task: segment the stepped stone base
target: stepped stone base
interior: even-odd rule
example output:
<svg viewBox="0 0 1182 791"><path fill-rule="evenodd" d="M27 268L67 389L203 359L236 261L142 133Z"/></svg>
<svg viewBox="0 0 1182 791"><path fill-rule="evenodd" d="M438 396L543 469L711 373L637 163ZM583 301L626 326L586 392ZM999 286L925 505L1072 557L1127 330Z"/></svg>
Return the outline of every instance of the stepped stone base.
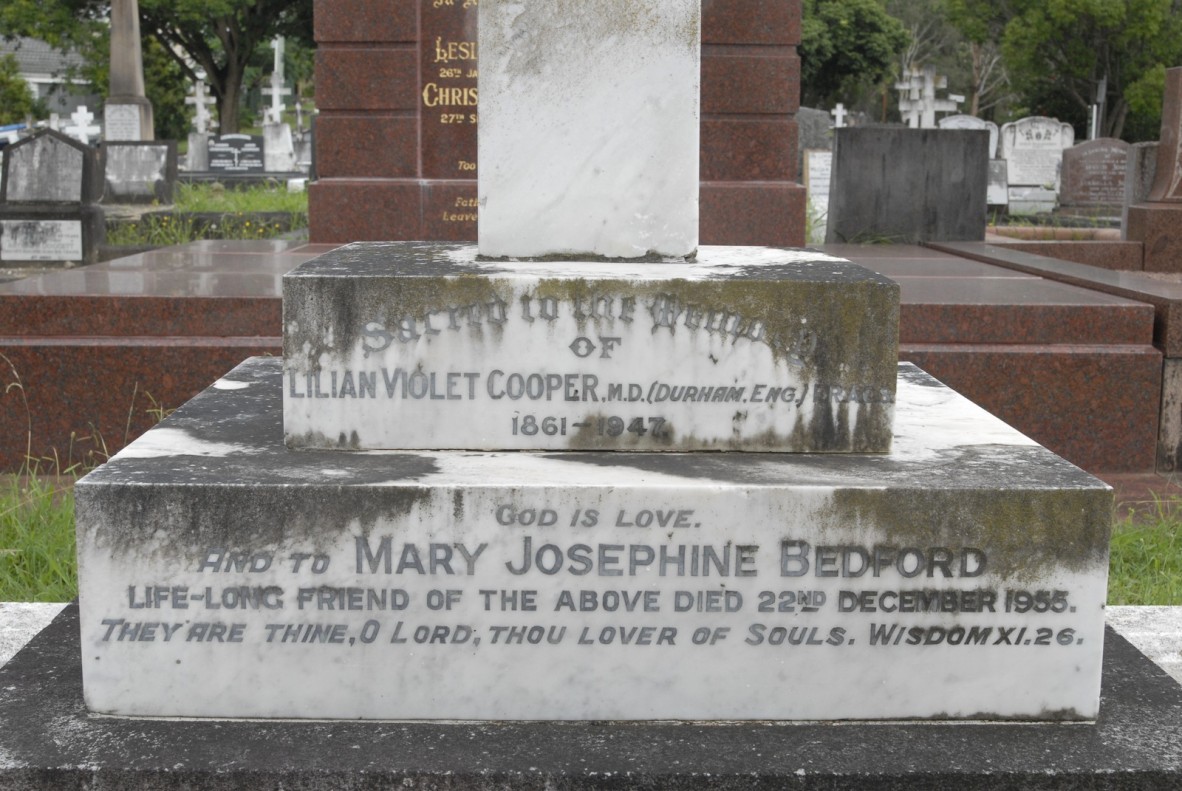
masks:
<svg viewBox="0 0 1182 791"><path fill-rule="evenodd" d="M900 368L893 451L867 455L382 452L289 451L282 445L280 360L255 359L242 365L75 486L86 701L95 712L139 716L514 720L1094 719L1098 704L1112 491L911 366Z"/></svg>
<svg viewBox="0 0 1182 791"><path fill-rule="evenodd" d="M987 723L951 724L824 724L402 723L143 720L93 716L83 704L77 607L72 606L0 672L0 786L17 791L57 791L63 788L135 788L144 791L192 791L270 788L347 791L378 789L533 789L674 788L682 791L779 788L825 791L845 789L981 790L1039 788L1047 791L1176 789L1182 778L1182 688L1112 630L1106 633L1102 702L1096 725Z"/></svg>

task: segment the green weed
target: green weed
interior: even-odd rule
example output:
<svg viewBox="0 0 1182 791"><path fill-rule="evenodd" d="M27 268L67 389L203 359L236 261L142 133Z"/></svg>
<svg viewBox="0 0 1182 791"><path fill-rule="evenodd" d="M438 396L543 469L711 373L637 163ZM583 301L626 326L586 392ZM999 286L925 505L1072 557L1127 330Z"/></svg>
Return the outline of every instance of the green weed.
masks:
<svg viewBox="0 0 1182 791"><path fill-rule="evenodd" d="M1130 516L1115 523L1110 549L1110 562L1108 600L1109 605L1182 605L1182 503L1177 502L1159 503L1155 513L1148 516Z"/></svg>
<svg viewBox="0 0 1182 791"><path fill-rule="evenodd" d="M70 486L55 486L40 477L11 475L0 486L0 601L64 602L77 597L77 570L75 554L74 513L73 495Z"/></svg>

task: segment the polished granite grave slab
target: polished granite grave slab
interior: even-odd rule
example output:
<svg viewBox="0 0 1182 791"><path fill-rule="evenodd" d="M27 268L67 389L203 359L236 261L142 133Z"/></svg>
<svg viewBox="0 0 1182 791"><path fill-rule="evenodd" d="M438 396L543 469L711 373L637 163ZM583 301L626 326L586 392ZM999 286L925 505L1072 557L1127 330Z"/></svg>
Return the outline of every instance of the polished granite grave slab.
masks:
<svg viewBox="0 0 1182 791"><path fill-rule="evenodd" d="M900 369L898 409L892 453L850 455L288 451L280 441L281 361L252 359L75 485L86 702L96 712L130 715L435 719L1091 719L1096 716L1112 496L1110 488L1046 451L911 366Z"/></svg>
<svg viewBox="0 0 1182 791"><path fill-rule="evenodd" d="M282 787L360 791L378 788L531 789L677 788L686 791L729 789L757 791L771 787L821 791L856 789L931 791L988 791L1038 788L1047 791L1164 791L1182 784L1182 688L1112 630L1107 630L1100 710L1095 725L1012 723L705 723L419 723L150 720L92 715L83 702L77 610L73 604L0 672L0 784L15 791L58 791L63 788L132 787L146 791L224 791Z"/></svg>
<svg viewBox="0 0 1182 791"><path fill-rule="evenodd" d="M1161 368L1160 354L1147 344L1127 342L1144 335L1153 320L1130 324L1129 300L1158 306L1158 345L1172 355L1181 322L1171 315L1182 302L1178 286L1140 273L1113 272L1012 252L1045 267L1027 272L967 258L986 245L968 245L961 254L906 245L826 246L822 252L863 264L899 282L904 360L922 352L926 369L1053 450L1092 471L1152 470L1156 457ZM31 419L34 456L66 455L96 428L111 453L155 422L143 411L145 390L168 408L178 406L248 355L281 353L281 274L336 246L277 241L209 241L154 251L69 272L52 272L0 285L0 352L13 360L32 414L27 415L15 389L0 395L0 464L12 469L23 461ZM1115 287L1113 304L1081 298L1073 286L1050 287L1060 265L1085 273L1074 283L1087 291ZM1020 293L999 290L995 280L1043 281L1047 305L1019 302ZM1060 326L1083 330L1095 340L1084 346L1069 342ZM975 326L988 329L991 344L974 344ZM188 273L166 284L148 274L168 272ZM1030 343L1024 330L1036 331L1042 342ZM173 352L144 352L154 346L172 346ZM1116 343L1107 338L1108 328L1119 330ZM97 358L89 350L95 346L106 350ZM142 293L130 293L134 282L143 286ZM203 349L220 347L217 359ZM128 411L135 413L128 431Z"/></svg>

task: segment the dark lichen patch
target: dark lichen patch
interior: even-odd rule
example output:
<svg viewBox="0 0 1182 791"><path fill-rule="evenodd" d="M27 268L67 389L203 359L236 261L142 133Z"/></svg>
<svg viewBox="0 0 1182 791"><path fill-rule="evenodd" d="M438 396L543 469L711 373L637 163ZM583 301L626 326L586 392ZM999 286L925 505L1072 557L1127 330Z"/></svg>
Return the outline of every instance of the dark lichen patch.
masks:
<svg viewBox="0 0 1182 791"><path fill-rule="evenodd" d="M96 547L115 556L142 555L147 547L157 547L156 552L174 558L176 567L194 569L202 551L216 547L249 552L294 543L319 550L339 543L341 535L355 523L365 533L377 525L402 520L418 506L427 506L436 493L431 488L415 485L376 487L359 487L315 481L310 475L306 483L316 489L296 498L287 486L255 486L111 485L79 494L78 531L93 531Z"/></svg>
<svg viewBox="0 0 1182 791"><path fill-rule="evenodd" d="M1008 580L1029 583L1057 570L1090 573L1106 568L1113 498L1111 491L1070 489L1055 491L973 490L952 491L933 488L903 489L840 488L834 491L830 508L821 515L823 523L837 530L870 530L899 546L975 546L987 552L989 574Z"/></svg>

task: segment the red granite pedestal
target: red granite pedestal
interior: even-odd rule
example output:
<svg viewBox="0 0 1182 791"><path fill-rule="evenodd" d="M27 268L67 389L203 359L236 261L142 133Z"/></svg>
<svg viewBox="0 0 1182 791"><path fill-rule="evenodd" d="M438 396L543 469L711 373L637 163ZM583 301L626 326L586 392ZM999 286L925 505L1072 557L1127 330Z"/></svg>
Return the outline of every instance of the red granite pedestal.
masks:
<svg viewBox="0 0 1182 791"><path fill-rule="evenodd" d="M310 235L313 242L416 240L476 241L476 16L476 3L397 0L314 0L318 108L316 155L318 180L310 186ZM799 0L703 0L700 239L703 244L804 245L805 193L796 180L800 63L798 56L801 8Z"/></svg>

